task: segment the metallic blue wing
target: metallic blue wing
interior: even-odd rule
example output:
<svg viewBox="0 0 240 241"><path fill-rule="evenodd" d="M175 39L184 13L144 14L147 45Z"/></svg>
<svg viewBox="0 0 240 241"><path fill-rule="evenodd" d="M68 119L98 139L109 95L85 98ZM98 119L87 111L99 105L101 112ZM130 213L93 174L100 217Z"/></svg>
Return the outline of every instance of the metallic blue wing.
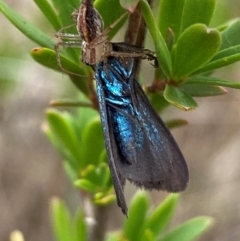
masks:
<svg viewBox="0 0 240 241"><path fill-rule="evenodd" d="M101 118L110 168L117 197L118 204L122 209L123 213L127 214L127 207L123 193L123 187L126 179L134 183L135 185L149 189L165 190L171 192L178 192L185 189L189 178L187 166L184 158L179 148L170 132L152 106L137 81L133 78L132 73L134 62L134 58L129 58L127 64L120 59L109 57L106 61L98 64L95 73Z"/></svg>

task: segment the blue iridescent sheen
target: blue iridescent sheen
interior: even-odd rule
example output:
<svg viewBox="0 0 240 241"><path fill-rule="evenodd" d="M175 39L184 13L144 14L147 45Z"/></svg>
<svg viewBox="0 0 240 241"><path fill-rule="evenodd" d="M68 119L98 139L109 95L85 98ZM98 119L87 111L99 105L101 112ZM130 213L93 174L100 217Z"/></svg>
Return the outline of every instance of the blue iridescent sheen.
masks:
<svg viewBox="0 0 240 241"><path fill-rule="evenodd" d="M187 166L184 158L179 148L170 132L152 106L138 83L133 76L134 58L130 58L125 62L119 58L108 57L105 61L98 64L95 71L96 84L101 118L110 168L116 193L118 204L121 208L123 213L127 214L127 207L123 193L123 188L126 179L138 186L150 189L165 190L171 192L178 192L185 189L189 178Z"/></svg>

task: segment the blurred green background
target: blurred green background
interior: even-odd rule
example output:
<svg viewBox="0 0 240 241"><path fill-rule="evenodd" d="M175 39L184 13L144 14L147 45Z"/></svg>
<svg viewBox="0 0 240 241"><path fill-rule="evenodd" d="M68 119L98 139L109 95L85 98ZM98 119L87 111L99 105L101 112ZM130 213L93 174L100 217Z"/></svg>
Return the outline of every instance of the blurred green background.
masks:
<svg viewBox="0 0 240 241"><path fill-rule="evenodd" d="M53 196L59 196L66 200L73 211L79 203L78 193L73 188L62 170L61 158L50 144L42 131L44 127L44 110L49 107L49 100L66 97L77 98L77 91L66 76L47 69L39 65L32 60L29 54L29 50L37 46L20 33L1 13L0 16L1 35L0 42L0 215L0 240L7 240L11 231L18 229L24 233L26 240L45 241L54 240L50 225L48 209L49 200ZM240 92L233 89L228 89L228 95L198 99L199 107L191 112L184 112L172 107L162 116L164 120L179 117L189 120L189 125L172 131L189 165L190 177L190 183L187 191L183 193L172 226L190 218L200 215L212 216L215 220L215 225L200 240L222 241L229 240L240 240L240 192L238 192L238 186L240 182L240 116ZM54 33L33 1L25 0L4 0L8 4L54 39ZM223 23L228 19L240 16L240 0L218 0L213 26ZM240 78L239 63L217 71L215 76L238 81ZM113 206L110 214L109 229L117 229L124 217L117 207ZM158 204L167 194L162 192L151 192L153 204ZM127 199L129 200L135 188L129 184L126 189ZM144 74L140 79L144 79Z"/></svg>

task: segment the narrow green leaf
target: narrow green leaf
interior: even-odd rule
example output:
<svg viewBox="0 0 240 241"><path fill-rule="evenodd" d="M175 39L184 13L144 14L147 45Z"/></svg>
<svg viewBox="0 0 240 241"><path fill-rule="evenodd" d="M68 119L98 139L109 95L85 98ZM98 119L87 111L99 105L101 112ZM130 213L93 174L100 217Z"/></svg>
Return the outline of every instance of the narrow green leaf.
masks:
<svg viewBox="0 0 240 241"><path fill-rule="evenodd" d="M86 163L96 165L100 162L99 161L100 155L104 147L103 137L102 130L102 126L99 117L89 121L82 134L82 138L83 142L81 147L82 149L83 164Z"/></svg>
<svg viewBox="0 0 240 241"><path fill-rule="evenodd" d="M124 225L123 230L123 234L126 239L130 241L140 240L143 230L143 228L149 204L148 196L147 196L146 192L142 191L138 191L135 195L131 202L129 209L129 219L126 219Z"/></svg>
<svg viewBox="0 0 240 241"><path fill-rule="evenodd" d="M87 123L93 119L98 117L99 115L99 111L98 113L95 109L89 108L78 108L77 111L77 115L75 121L76 119L75 126L75 130L79 133L83 133L84 130ZM85 101L86 97L82 95L80 99L81 100Z"/></svg>
<svg viewBox="0 0 240 241"><path fill-rule="evenodd" d="M173 86L167 85L164 92L164 96L166 100L175 106L183 110L191 110L196 108L197 106L197 104L193 98L188 94L182 90L178 88Z"/></svg>
<svg viewBox="0 0 240 241"><path fill-rule="evenodd" d="M58 17L55 12L53 8L48 1L49 0L34 0L34 1L37 5L44 15L48 20L56 31L57 31L61 28L61 24Z"/></svg>
<svg viewBox="0 0 240 241"><path fill-rule="evenodd" d="M155 45L156 53L159 63L165 76L169 77L172 68L171 57L167 46L164 39L161 34L159 30L155 20L153 14L149 5L145 0L140 0L140 4L142 11L143 16L148 27L150 33L153 39L154 45Z"/></svg>
<svg viewBox="0 0 240 241"><path fill-rule="evenodd" d="M202 234L210 227L213 222L213 221L211 218L207 217L199 217L192 219L184 223L168 233L162 238L158 240L161 241L177 241L182 240L187 241L191 241L198 237Z"/></svg>
<svg viewBox="0 0 240 241"><path fill-rule="evenodd" d="M106 195L102 193L97 193L95 196L94 200L93 200L96 205L104 206L109 205L114 202L116 201L116 196L117 195L113 194Z"/></svg>
<svg viewBox="0 0 240 241"><path fill-rule="evenodd" d="M73 231L73 227L71 225L71 220L69 212L67 208L64 203L57 198L53 198L51 202L51 211L52 223L55 236L58 241L70 241L74 239Z"/></svg>
<svg viewBox="0 0 240 241"><path fill-rule="evenodd" d="M0 1L0 10L16 28L17 28L26 36L33 41L41 46L46 47L53 49L54 45L54 43L50 37L41 31L36 27L25 19L15 11L9 7L6 3L1 0Z"/></svg>
<svg viewBox="0 0 240 241"><path fill-rule="evenodd" d="M183 83L186 84L199 84L210 85L222 86L236 89L240 89L240 83L238 82L234 82L222 79L209 76L204 76L198 75L200 76L194 76L188 79Z"/></svg>
<svg viewBox="0 0 240 241"><path fill-rule="evenodd" d="M208 28L202 24L194 24L184 31L179 38L174 50L173 78L174 80L178 80L185 77L196 70L201 67L205 64L215 55L219 48L221 43L221 39L220 34L217 30Z"/></svg>
<svg viewBox="0 0 240 241"><path fill-rule="evenodd" d="M229 65L236 62L240 61L240 53L236 53L238 54L235 54L225 57L212 61L207 64L193 73L194 75L197 74L208 72L216 69L219 68ZM224 55L230 53L231 50L227 48L225 53L222 53L225 51L218 52Z"/></svg>
<svg viewBox="0 0 240 241"><path fill-rule="evenodd" d="M225 59L233 56L238 55L240 54L240 44L235 46L234 46L221 50L212 58L210 63L215 62L217 60L225 61L226 63Z"/></svg>
<svg viewBox="0 0 240 241"><path fill-rule="evenodd" d="M182 14L184 6L185 0L162 0L160 1L159 12L158 25L164 39L168 38L167 37L167 33L169 28L173 31L174 35L175 41L177 40L180 34L181 26Z"/></svg>
<svg viewBox="0 0 240 241"><path fill-rule="evenodd" d="M174 120L170 120L165 122L166 126L170 129L176 128L184 126L188 124L188 121L184 119L172 119Z"/></svg>
<svg viewBox="0 0 240 241"><path fill-rule="evenodd" d="M84 179L80 179L76 181L75 181L74 185L82 190L84 190L85 191L93 194L97 192L98 188L95 184L88 180Z"/></svg>
<svg viewBox="0 0 240 241"><path fill-rule="evenodd" d="M58 66L56 52L53 50L45 48L41 48L36 48L32 49L30 53L34 60L40 64L47 67L64 73L64 71L65 70L75 74L68 74L71 76L69 76L72 81L79 90L86 95L90 94L89 93L89 83L87 83L93 79L87 69L87 66L82 63L77 64L68 58L62 55L60 56L60 60L61 64L64 70L61 70L59 64Z"/></svg>
<svg viewBox="0 0 240 241"><path fill-rule="evenodd" d="M121 6L119 2L120 1L104 0L96 0L94 3L94 5L99 12L104 22L104 27L105 29L115 22L116 21L123 15L125 11ZM110 31L109 38L111 39L118 31L126 20L126 18L124 18L114 29ZM114 12L113 10L114 8Z"/></svg>
<svg viewBox="0 0 240 241"><path fill-rule="evenodd" d="M221 33L222 37L222 44L220 50L221 50L232 47L238 45L239 47L240 43L240 20L237 20L230 25Z"/></svg>
<svg viewBox="0 0 240 241"><path fill-rule="evenodd" d="M146 221L145 228L151 230L155 237L159 236L159 235L163 229L167 226L170 221L172 217L176 206L178 201L179 195L177 194L170 194L152 213L147 219Z"/></svg>
<svg viewBox="0 0 240 241"><path fill-rule="evenodd" d="M84 213L82 211L78 211L75 218L75 223L76 237L75 241L87 241L87 225L86 225Z"/></svg>
<svg viewBox="0 0 240 241"><path fill-rule="evenodd" d="M209 25L210 22L213 14L216 2L216 0L185 0L185 3L183 11L181 26L181 32L182 32L187 28L192 25L196 23L201 23L207 25Z"/></svg>
<svg viewBox="0 0 240 241"><path fill-rule="evenodd" d="M147 229L145 230L144 231L144 232L142 236L141 241L155 241L155 239L154 234L150 231L152 230Z"/></svg>
<svg viewBox="0 0 240 241"><path fill-rule="evenodd" d="M73 19L72 21L71 15L75 9L76 7L77 6L72 6L69 2L69 1L56 0L52 0L52 2L55 7L58 11L58 15L62 26L68 26L72 24L73 24Z"/></svg>
<svg viewBox="0 0 240 241"><path fill-rule="evenodd" d="M201 97L214 96L226 94L227 92L224 88L217 86L212 85L198 84L184 84L178 87L180 88L190 95L196 97Z"/></svg>
<svg viewBox="0 0 240 241"><path fill-rule="evenodd" d="M81 178L88 180L96 184L98 183L94 181L96 178L96 168L98 168L94 165L90 164L89 165L85 165L83 169L81 170L80 175Z"/></svg>
<svg viewBox="0 0 240 241"><path fill-rule="evenodd" d="M68 28L67 31L69 33L77 33L76 26L75 28L76 24L71 17L71 16L73 12L78 6L75 6L70 3L69 2L69 1L56 0L52 0L53 4L58 11L58 17L61 23L61 27L68 27L74 24L73 28ZM79 59L79 52L75 49L77 48L66 48L66 50L65 50L68 54L68 55L72 57L74 61L78 61ZM79 35L79 40L81 40L80 37ZM59 28L58 30L60 30Z"/></svg>
<svg viewBox="0 0 240 241"><path fill-rule="evenodd" d="M121 233L118 231L114 231L116 232L111 232L107 233L107 235L105 239L105 241L127 241L125 240L121 237Z"/></svg>
<svg viewBox="0 0 240 241"><path fill-rule="evenodd" d="M43 130L48 139L50 140L53 145L67 162L63 162L65 170L66 168L66 172L70 178L70 179L75 180L78 174L76 172L79 170L76 170L76 165L77 167L76 161L75 159L67 149L63 147L62 143L49 126L50 125L44 124L42 127Z"/></svg>
<svg viewBox="0 0 240 241"><path fill-rule="evenodd" d="M56 137L60 142L62 146L62 148L66 148L67 151L74 157L76 166L82 165L81 160L81 150L80 146L81 146L75 133L73 127L68 119L67 113L63 114L58 111L54 110L48 110L46 113L48 123L51 129Z"/></svg>
<svg viewBox="0 0 240 241"><path fill-rule="evenodd" d="M98 177L98 185L103 189L109 189L111 187L112 183L111 177L108 164L102 162L98 167L97 171ZM108 184L110 183L111 185Z"/></svg>

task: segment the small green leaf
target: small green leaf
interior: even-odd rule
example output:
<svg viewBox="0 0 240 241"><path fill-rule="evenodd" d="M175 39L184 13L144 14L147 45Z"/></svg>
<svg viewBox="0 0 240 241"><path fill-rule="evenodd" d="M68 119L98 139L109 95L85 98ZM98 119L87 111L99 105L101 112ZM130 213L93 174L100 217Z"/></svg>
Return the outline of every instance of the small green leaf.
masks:
<svg viewBox="0 0 240 241"><path fill-rule="evenodd" d="M92 78L89 71L87 70L87 66L82 63L77 64L68 58L62 55L60 55L60 60L61 64L64 70L60 69L60 67L57 62L57 58L56 53L54 50L38 47L40 48L36 48L32 49L30 53L34 60L42 65L55 70L58 71L65 72L63 71L65 70L69 71L75 74L70 74L69 76L72 81L79 90L86 95L90 94L89 93L89 86L88 82L91 81Z"/></svg>
<svg viewBox="0 0 240 241"><path fill-rule="evenodd" d="M167 37L167 32L169 28L173 31L175 39L175 41L177 40L179 35L180 35L181 24L182 14L184 6L185 0L162 0L160 1L159 12L158 25L164 39L168 38Z"/></svg>
<svg viewBox="0 0 240 241"><path fill-rule="evenodd" d="M73 231L73 227L71 225L71 220L69 212L67 208L64 203L57 198L53 198L51 202L51 212L52 222L54 233L58 241L70 241L74 239Z"/></svg>
<svg viewBox="0 0 240 241"><path fill-rule="evenodd" d="M170 120L165 122L166 126L170 129L176 128L184 126L188 124L188 121L184 119L172 119L174 120Z"/></svg>
<svg viewBox="0 0 240 241"><path fill-rule="evenodd" d="M96 184L98 182L93 181L96 179L96 168L98 168L94 165L90 164L88 165L86 165L85 168L82 169L80 173L80 177L84 179L88 180Z"/></svg>
<svg viewBox="0 0 240 241"><path fill-rule="evenodd" d="M240 45L240 20L237 20L230 25L221 33L222 37L222 44L220 50L226 49L235 46Z"/></svg>
<svg viewBox="0 0 240 241"><path fill-rule="evenodd" d="M141 241L155 241L155 239L154 234L150 231L152 230L147 229L145 230L144 231L144 232L142 236Z"/></svg>
<svg viewBox="0 0 240 241"><path fill-rule="evenodd" d="M183 11L181 26L181 32L182 32L187 28L192 25L196 23L201 23L207 25L209 25L210 22L213 14L216 2L216 0L185 0L185 3Z"/></svg>
<svg viewBox="0 0 240 241"><path fill-rule="evenodd" d="M99 162L99 158L102 151L104 147L104 144L102 130L102 126L99 117L88 122L87 126L85 126L85 127L82 134L82 138L83 142L81 147L82 149L82 154L83 160L86 164L90 164L97 165Z"/></svg>
<svg viewBox="0 0 240 241"><path fill-rule="evenodd" d="M196 108L197 106L197 104L193 98L185 92L179 88L168 85L167 85L164 92L164 98L169 102L175 106L183 110L191 110Z"/></svg>
<svg viewBox="0 0 240 241"><path fill-rule="evenodd" d="M64 26L68 26L72 24L74 24L73 19L72 20L71 15L75 9L75 7L79 7L77 6L72 6L68 1L56 0L52 0L53 4L58 11L58 16L61 22L61 25Z"/></svg>
<svg viewBox="0 0 240 241"><path fill-rule="evenodd" d="M201 97L214 96L226 94L227 92L224 88L217 86L212 85L198 84L184 84L179 87L180 88L190 95L196 97Z"/></svg>
<svg viewBox="0 0 240 241"><path fill-rule="evenodd" d="M192 219L184 223L173 230L171 231L162 238L159 240L164 241L177 241L182 240L187 241L191 241L198 237L202 234L210 227L213 222L213 221L211 218L207 217L198 217L193 219Z"/></svg>
<svg viewBox="0 0 240 241"><path fill-rule="evenodd" d="M101 162L99 166L97 171L98 171L99 180L98 181L98 185L101 186L102 189L109 189L111 187L112 183L111 177L108 165L109 164ZM108 184L110 183L111 185Z"/></svg>
<svg viewBox="0 0 240 241"><path fill-rule="evenodd" d="M67 113L63 114L58 111L54 110L49 110L46 112L48 123L55 136L57 137L61 144L63 148L66 148L66 152L67 151L74 157L76 166L82 165L81 160L80 144L77 137L72 125L68 119L69 117Z"/></svg>
<svg viewBox="0 0 240 241"><path fill-rule="evenodd" d="M61 24L58 17L55 12L53 8L47 0L34 0L34 1L37 5L44 15L52 25L55 30L57 31L61 28Z"/></svg>
<svg viewBox="0 0 240 241"><path fill-rule="evenodd" d="M208 72L231 64L239 61L240 59L240 52L235 54L232 53L236 51L237 50L238 52L239 47L237 46L235 47L226 49L217 53L216 58L218 58L219 59L215 59L204 66L193 73L194 75L197 74ZM219 57L223 56L222 57L222 58Z"/></svg>
<svg viewBox="0 0 240 241"><path fill-rule="evenodd" d="M74 22L71 16L73 11L74 11L77 6L74 6L67 1L57 0L52 0L53 4L57 10L58 12L58 19L60 20L61 24L61 26L65 28L67 27L67 32L76 34L77 32L75 25L76 27L76 22ZM71 48L66 48L65 51L74 61L78 61L79 59L79 53L77 50L77 48L73 48L69 47ZM68 28L71 26L73 26L72 28ZM79 35L79 39L80 41L80 37ZM59 28L58 30L60 30Z"/></svg>
<svg viewBox="0 0 240 241"><path fill-rule="evenodd" d="M140 240L143 230L143 228L148 208L149 204L148 196L147 196L146 192L142 191L138 191L135 195L131 202L129 209L129 219L126 219L124 225L123 230L123 234L126 239L130 241L139 240Z"/></svg>
<svg viewBox="0 0 240 241"><path fill-rule="evenodd" d="M173 80L177 80L181 79L200 68L205 64L215 55L219 48L221 43L221 38L219 33L217 30L208 28L202 24L194 24L184 31L179 38L174 50Z"/></svg>
<svg viewBox="0 0 240 241"><path fill-rule="evenodd" d="M151 35L152 36L156 51L156 54L160 64L163 72L165 76L169 77L172 68L171 57L167 46L165 41L160 32L157 25L150 7L148 3L144 0L140 0L140 4L143 16L148 27L149 31Z"/></svg>
<svg viewBox="0 0 240 241"><path fill-rule="evenodd" d="M222 86L236 89L240 89L240 83L238 82L234 82L222 79L209 76L204 76L198 75L200 76L194 76L188 79L183 83L188 84L198 84L211 85Z"/></svg>
<svg viewBox="0 0 240 241"><path fill-rule="evenodd" d="M164 228L165 228L170 221L173 215L176 205L178 201L179 195L177 194L171 194L157 207L147 219L146 221L145 228L151 230L155 237L159 236L159 235L163 229Z"/></svg>
<svg viewBox="0 0 240 241"><path fill-rule="evenodd" d="M87 241L87 236L88 238L87 231L87 225L86 225L84 213L82 211L78 211L75 218L75 223L76 237L75 241Z"/></svg>
<svg viewBox="0 0 240 241"><path fill-rule="evenodd" d="M115 23L124 13L125 11L121 6L119 2L120 1L104 0L96 0L94 3L94 5L99 12L101 16L104 21L104 27L105 29L110 26L110 25ZM111 39L118 31L126 20L126 18L124 18L114 29L110 31L109 38ZM115 9L114 10L114 11L111 10Z"/></svg>
<svg viewBox="0 0 240 241"><path fill-rule="evenodd" d="M54 45L54 43L50 37L41 31L36 27L25 19L15 11L9 7L6 3L1 0L0 1L0 10L16 28L17 28L26 36L33 41L41 46L46 47L53 49Z"/></svg>
<svg viewBox="0 0 240 241"><path fill-rule="evenodd" d="M104 206L109 205L114 202L116 201L116 195L114 194L104 195L101 193L97 193L95 196L94 200L93 200L96 205L99 205Z"/></svg>
<svg viewBox="0 0 240 241"><path fill-rule="evenodd" d="M97 192L98 188L95 184L88 180L84 179L80 179L76 181L75 181L74 185L82 190L84 190L85 191L93 194Z"/></svg>

